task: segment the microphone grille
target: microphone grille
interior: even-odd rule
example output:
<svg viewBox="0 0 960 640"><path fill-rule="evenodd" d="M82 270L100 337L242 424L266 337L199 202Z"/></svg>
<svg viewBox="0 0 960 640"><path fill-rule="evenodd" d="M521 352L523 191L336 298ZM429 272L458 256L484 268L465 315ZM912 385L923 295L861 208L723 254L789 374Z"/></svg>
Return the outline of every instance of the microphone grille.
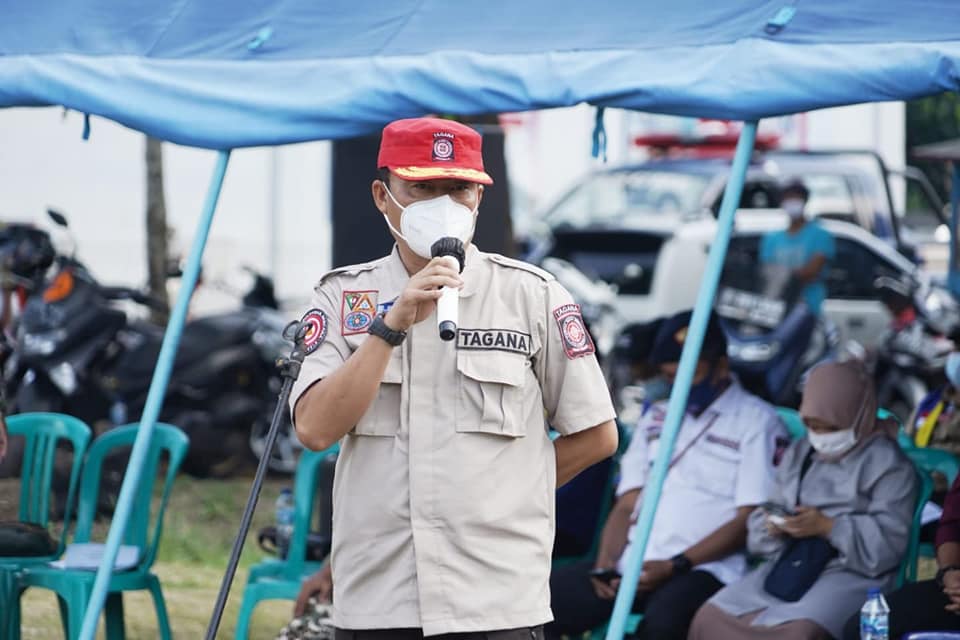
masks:
<svg viewBox="0 0 960 640"><path fill-rule="evenodd" d="M431 247L431 253L432 257L452 256L457 258L461 273L465 264L465 249L463 243L460 239L453 237L443 237L435 242Z"/></svg>

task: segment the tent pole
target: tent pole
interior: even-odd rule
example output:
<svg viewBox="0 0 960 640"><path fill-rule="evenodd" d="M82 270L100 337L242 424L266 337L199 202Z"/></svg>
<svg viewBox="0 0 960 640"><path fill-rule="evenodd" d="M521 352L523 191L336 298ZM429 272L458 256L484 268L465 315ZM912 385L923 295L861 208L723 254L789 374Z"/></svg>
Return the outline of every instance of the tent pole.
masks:
<svg viewBox="0 0 960 640"><path fill-rule="evenodd" d="M168 323L132 451L108 535L103 558L98 569L80 633L80 640L94 640L98 621L105 601L114 563L125 534L134 498L140 483L144 461L150 449L150 442L162 405L191 298L198 278L202 257L226 171L230 154L229 150L219 152L216 164L194 240L183 274L180 289Z"/></svg>
<svg viewBox="0 0 960 640"><path fill-rule="evenodd" d="M726 185L719 214L717 235L712 245L669 401L664 427L661 433L659 450L642 494L642 507L632 535L634 541L626 558L624 574L621 581L605 640L622 640L627 619L636 595L637 585L658 504L681 423L689 392L728 247L748 165L753 151L757 129L757 121L745 123L738 142L729 178Z"/></svg>
<svg viewBox="0 0 960 640"><path fill-rule="evenodd" d="M951 291L955 296L960 296L960 268L958 268L958 245L957 230L960 223L960 159L953 159L952 163L951 213L950 222L950 234L948 280L948 284Z"/></svg>

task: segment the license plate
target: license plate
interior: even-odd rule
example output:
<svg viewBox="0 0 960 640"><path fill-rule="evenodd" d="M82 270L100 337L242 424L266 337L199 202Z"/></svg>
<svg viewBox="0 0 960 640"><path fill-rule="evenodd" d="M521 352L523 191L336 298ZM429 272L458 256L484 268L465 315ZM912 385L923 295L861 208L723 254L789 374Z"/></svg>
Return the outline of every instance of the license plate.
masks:
<svg viewBox="0 0 960 640"><path fill-rule="evenodd" d="M769 328L776 328L783 319L786 309L786 302L742 290L730 288L725 288L720 291L716 309L718 314L725 318Z"/></svg>

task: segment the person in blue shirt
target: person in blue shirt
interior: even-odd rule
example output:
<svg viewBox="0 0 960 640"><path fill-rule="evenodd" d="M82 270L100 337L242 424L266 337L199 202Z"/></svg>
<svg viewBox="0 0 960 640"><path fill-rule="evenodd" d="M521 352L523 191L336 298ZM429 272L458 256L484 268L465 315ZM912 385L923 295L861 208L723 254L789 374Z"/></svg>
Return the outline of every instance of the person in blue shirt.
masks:
<svg viewBox="0 0 960 640"><path fill-rule="evenodd" d="M781 207L788 215L790 221L787 230L769 233L763 237L760 249L760 262L764 265L780 265L790 269L794 277L804 284L802 294L804 302L814 314L819 315L826 293L823 275L825 265L835 256L835 244L833 236L816 222L807 219L805 212L809 192L801 181L793 181L782 190Z"/></svg>

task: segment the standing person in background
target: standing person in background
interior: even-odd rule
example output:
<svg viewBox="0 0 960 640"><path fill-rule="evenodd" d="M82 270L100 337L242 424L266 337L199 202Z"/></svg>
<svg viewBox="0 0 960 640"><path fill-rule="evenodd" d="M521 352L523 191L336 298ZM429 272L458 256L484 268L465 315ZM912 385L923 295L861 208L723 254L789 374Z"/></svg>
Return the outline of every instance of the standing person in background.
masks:
<svg viewBox="0 0 960 640"><path fill-rule="evenodd" d="M789 217L789 227L785 230L769 233L762 238L760 250L760 262L764 265L778 265L789 269L791 276L803 284L802 296L804 302L814 315L820 315L823 302L826 297L826 287L824 281L824 268L835 256L835 242L833 236L816 222L806 217L806 206L810 193L801 181L793 181L782 190L781 207Z"/></svg>

